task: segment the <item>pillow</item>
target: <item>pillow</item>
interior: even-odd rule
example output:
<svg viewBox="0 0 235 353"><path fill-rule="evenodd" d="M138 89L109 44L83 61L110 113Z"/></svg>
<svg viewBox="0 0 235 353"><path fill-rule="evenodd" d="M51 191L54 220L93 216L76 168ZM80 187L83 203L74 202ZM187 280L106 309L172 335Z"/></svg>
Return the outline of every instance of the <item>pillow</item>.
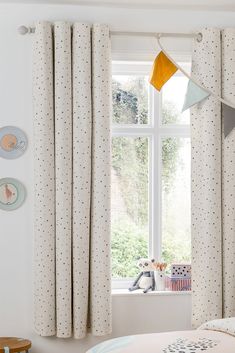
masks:
<svg viewBox="0 0 235 353"><path fill-rule="evenodd" d="M200 330L210 330L223 332L235 336L235 317L231 317L233 318L229 318L219 319L213 320L205 323L198 328Z"/></svg>

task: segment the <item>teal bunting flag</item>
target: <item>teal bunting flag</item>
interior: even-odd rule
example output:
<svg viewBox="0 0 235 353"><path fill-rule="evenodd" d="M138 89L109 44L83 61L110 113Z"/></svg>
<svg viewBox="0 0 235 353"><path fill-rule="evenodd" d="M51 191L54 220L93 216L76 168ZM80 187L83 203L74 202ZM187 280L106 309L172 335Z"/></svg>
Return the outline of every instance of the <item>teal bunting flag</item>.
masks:
<svg viewBox="0 0 235 353"><path fill-rule="evenodd" d="M222 112L224 124L224 136L227 137L233 129L235 126L235 109L223 103L222 104Z"/></svg>
<svg viewBox="0 0 235 353"><path fill-rule="evenodd" d="M183 106L182 111L183 112L193 106L206 98L211 94L204 90L193 82L194 81L189 80L184 102Z"/></svg>

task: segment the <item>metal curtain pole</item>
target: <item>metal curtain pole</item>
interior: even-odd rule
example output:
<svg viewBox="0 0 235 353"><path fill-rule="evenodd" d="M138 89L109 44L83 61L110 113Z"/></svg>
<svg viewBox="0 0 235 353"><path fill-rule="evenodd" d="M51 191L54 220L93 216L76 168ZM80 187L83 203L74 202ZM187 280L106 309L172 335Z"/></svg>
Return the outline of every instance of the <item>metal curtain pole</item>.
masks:
<svg viewBox="0 0 235 353"><path fill-rule="evenodd" d="M126 36L145 37L151 37L155 38L160 35L162 37L182 38L194 38L199 41L203 40L202 39L202 34L200 33L164 33L146 32L142 32L114 31L110 31L110 35L113 36ZM18 28L18 30L19 34L23 35L28 34L33 34L35 31L35 27L28 27L23 25Z"/></svg>

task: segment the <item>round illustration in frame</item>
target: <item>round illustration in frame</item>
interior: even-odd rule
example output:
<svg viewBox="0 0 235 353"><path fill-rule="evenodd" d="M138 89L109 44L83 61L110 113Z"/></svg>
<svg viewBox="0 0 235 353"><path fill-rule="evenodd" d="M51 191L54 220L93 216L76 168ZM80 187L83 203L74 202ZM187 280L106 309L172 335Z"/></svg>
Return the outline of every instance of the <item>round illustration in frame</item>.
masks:
<svg viewBox="0 0 235 353"><path fill-rule="evenodd" d="M0 179L0 209L8 211L15 210L20 207L23 203L25 199L26 195L26 191L24 186L21 182L16 179L12 178L4 178Z"/></svg>
<svg viewBox="0 0 235 353"><path fill-rule="evenodd" d="M5 126L0 129L0 157L2 157L6 159L14 159L20 157L25 151L27 147L27 138L25 134L22 130L17 127L11 126Z"/></svg>

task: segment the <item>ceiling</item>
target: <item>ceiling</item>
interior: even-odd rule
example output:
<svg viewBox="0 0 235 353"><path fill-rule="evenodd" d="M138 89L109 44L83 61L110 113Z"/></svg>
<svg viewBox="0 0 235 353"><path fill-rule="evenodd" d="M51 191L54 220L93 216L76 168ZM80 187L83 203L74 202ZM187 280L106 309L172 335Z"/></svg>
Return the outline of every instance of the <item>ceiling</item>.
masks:
<svg viewBox="0 0 235 353"><path fill-rule="evenodd" d="M72 4L92 6L99 6L120 7L137 8L149 9L154 8L159 9L198 10L221 11L235 11L235 0L7 0L0 0L0 3L25 3L32 4L36 3L59 4Z"/></svg>

